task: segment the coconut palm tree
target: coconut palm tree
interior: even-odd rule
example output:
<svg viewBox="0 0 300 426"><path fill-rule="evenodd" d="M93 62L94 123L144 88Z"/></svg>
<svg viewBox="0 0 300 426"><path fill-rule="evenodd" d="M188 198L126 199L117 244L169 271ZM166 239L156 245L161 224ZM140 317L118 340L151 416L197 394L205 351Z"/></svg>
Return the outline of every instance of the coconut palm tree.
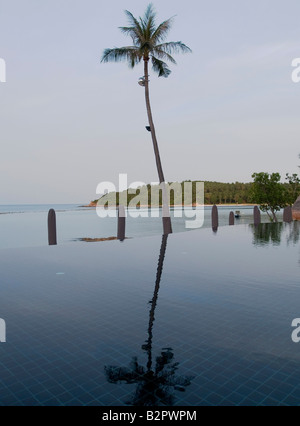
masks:
<svg viewBox="0 0 300 426"><path fill-rule="evenodd" d="M129 26L119 28L123 33L131 37L133 45L119 48L105 49L102 57L101 62L112 62L127 61L132 69L143 60L144 64L144 76L140 79L139 84L145 88L145 96L147 112L149 123L149 129L151 133L157 168L159 179L161 185L163 198L163 227L165 235L171 233L172 229L168 201L164 175L161 162L156 135L150 103L149 88L149 61L151 60L153 70L157 73L159 77L168 77L171 72L165 60L175 64L177 63L171 55L175 53L183 52L181 53L191 52L190 48L180 41L176 42L165 42L168 33L172 25L173 18L167 19L157 26L155 21L157 16L151 3L147 8L144 17L135 18L131 12L125 11L129 21Z"/></svg>

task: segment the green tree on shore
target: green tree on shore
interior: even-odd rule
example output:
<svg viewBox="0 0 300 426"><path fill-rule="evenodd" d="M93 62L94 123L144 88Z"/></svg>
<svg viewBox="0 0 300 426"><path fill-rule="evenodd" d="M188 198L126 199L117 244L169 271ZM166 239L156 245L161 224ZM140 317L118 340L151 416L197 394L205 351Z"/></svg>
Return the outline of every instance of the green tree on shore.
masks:
<svg viewBox="0 0 300 426"><path fill-rule="evenodd" d="M144 76L139 83L145 88L145 96L147 112L154 150L159 180L162 185L163 199L163 203L165 208L163 212L163 222L164 234L168 234L172 232L171 222L168 202L165 192L164 184L165 180L160 157L150 103L149 86L149 61L151 61L153 70L157 73L159 77L168 77L171 72L165 60L175 64L177 64L171 54L182 52L182 53L191 52L190 48L180 41L176 42L164 42L173 22L173 18L163 21L160 25L156 26L156 14L151 3L147 8L144 17L135 18L132 13L126 10L125 12L129 21L129 26L119 28L126 35L130 36L132 40L132 45L119 48L105 49L101 62L113 62L126 61L132 69L143 60L144 64Z"/></svg>
<svg viewBox="0 0 300 426"><path fill-rule="evenodd" d="M259 204L261 210L267 213L271 221L278 222L276 214L280 209L285 207L290 204L289 201L289 194L287 188L282 184L280 182L281 177L279 173L273 173L271 174L262 172L260 173L255 173L251 176L254 180L252 187L252 196L253 202Z"/></svg>
<svg viewBox="0 0 300 426"><path fill-rule="evenodd" d="M290 205L292 205L296 200L300 192L300 180L297 174L295 174L289 175L287 172L286 177L287 182L288 180L288 200Z"/></svg>

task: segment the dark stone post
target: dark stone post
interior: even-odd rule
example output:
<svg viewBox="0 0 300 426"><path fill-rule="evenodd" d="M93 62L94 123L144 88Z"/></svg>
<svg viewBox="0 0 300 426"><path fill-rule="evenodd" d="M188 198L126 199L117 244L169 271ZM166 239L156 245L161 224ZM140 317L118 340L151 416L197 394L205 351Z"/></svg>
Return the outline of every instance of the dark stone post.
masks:
<svg viewBox="0 0 300 426"><path fill-rule="evenodd" d="M293 221L292 208L291 206L288 206L284 208L283 217L283 221L289 223L291 223Z"/></svg>
<svg viewBox="0 0 300 426"><path fill-rule="evenodd" d="M256 206L255 205L253 213L254 217L254 225L256 226L260 224L261 222L261 216L259 208Z"/></svg>
<svg viewBox="0 0 300 426"><path fill-rule="evenodd" d="M212 228L215 233L218 229L219 224L218 215L218 209L216 205L215 204L212 208Z"/></svg>
<svg viewBox="0 0 300 426"><path fill-rule="evenodd" d="M123 241L125 238L125 223L126 225L125 219L126 221L125 214L125 209L123 205L120 205L118 209L118 224L117 239L121 241Z"/></svg>
<svg viewBox="0 0 300 426"><path fill-rule="evenodd" d="M49 245L57 245L57 239L56 220L56 214L54 209L50 209L48 215L48 241Z"/></svg>

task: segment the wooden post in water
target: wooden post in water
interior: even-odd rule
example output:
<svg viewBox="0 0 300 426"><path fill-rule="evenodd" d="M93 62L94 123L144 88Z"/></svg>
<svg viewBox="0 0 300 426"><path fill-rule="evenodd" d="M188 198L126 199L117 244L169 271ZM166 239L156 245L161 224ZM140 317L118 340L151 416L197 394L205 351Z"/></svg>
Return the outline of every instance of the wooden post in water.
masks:
<svg viewBox="0 0 300 426"><path fill-rule="evenodd" d="M291 223L293 221L292 208L291 206L288 206L284 208L283 217L283 221L289 223Z"/></svg>
<svg viewBox="0 0 300 426"><path fill-rule="evenodd" d="M125 219L126 221L125 214L125 209L123 205L119 205L118 210L118 226L117 235L117 239L121 241L124 241L125 237L125 226L126 224Z"/></svg>
<svg viewBox="0 0 300 426"><path fill-rule="evenodd" d="M254 225L257 226L261 223L261 216L259 208L256 206L255 205L253 213L254 219Z"/></svg>
<svg viewBox="0 0 300 426"><path fill-rule="evenodd" d="M57 239L56 220L56 214L54 209L50 209L48 215L48 241L49 245L57 245Z"/></svg>
<svg viewBox="0 0 300 426"><path fill-rule="evenodd" d="M219 223L218 216L218 209L216 205L215 204L212 208L212 228L214 232L217 232Z"/></svg>
<svg viewBox="0 0 300 426"><path fill-rule="evenodd" d="M230 226L234 225L235 217L234 218L234 213L232 210L229 215L229 224Z"/></svg>

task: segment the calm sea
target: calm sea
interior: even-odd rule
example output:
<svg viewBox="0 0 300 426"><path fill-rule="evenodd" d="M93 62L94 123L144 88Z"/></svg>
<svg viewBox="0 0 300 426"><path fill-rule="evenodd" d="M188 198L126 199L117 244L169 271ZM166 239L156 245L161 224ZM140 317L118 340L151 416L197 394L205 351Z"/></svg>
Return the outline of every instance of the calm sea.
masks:
<svg viewBox="0 0 300 426"><path fill-rule="evenodd" d="M50 208L54 208L57 215L57 230L58 244L63 244L78 241L82 238L103 238L116 236L117 230L117 219L108 217L104 218L98 218L95 208L85 208L79 205L73 204L60 204L56 205L0 205L0 249L7 248L42 246L47 245L47 215ZM162 227L161 218L154 218L149 215L150 216L145 218L139 217L134 218L129 216L126 220L126 236L134 238L143 236L158 235L162 234ZM219 208L219 222L220 226L224 226L228 225L229 211L241 210L241 218L236 220L236 224L247 224L253 222L252 216L253 208L248 206L223 206ZM183 232L189 230L185 227L186 216L176 217L180 212L181 208L175 208L171 210L172 217L173 232ZM211 207L205 207L204 214L204 222L203 227L207 228L211 226ZM262 215L262 221L268 222L266 215ZM148 213L148 209L140 209L140 212ZM87 244L84 241L79 244ZM107 242L100 244L110 244Z"/></svg>

